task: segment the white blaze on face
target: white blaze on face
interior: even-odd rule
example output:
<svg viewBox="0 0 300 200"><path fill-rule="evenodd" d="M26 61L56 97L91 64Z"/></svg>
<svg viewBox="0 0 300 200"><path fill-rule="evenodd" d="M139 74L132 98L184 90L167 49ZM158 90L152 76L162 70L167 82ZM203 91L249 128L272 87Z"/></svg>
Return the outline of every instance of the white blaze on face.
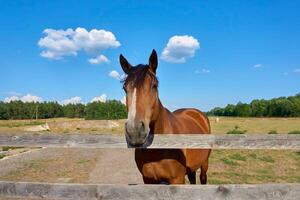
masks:
<svg viewBox="0 0 300 200"><path fill-rule="evenodd" d="M136 98L137 100L136 92L136 88L134 88L130 104L130 106L128 114L128 123L132 123L130 124L134 125L135 118L136 116Z"/></svg>

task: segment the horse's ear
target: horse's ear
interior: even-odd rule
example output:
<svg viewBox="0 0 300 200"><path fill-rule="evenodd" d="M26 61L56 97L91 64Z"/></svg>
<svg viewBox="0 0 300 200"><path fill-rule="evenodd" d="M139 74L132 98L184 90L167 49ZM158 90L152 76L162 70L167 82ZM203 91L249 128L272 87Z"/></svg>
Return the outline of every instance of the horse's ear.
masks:
<svg viewBox="0 0 300 200"><path fill-rule="evenodd" d="M149 58L149 67L152 72L156 73L156 71L158 64L158 60L156 51L153 49L151 54Z"/></svg>
<svg viewBox="0 0 300 200"><path fill-rule="evenodd" d="M126 74L128 74L132 66L131 65L121 53L119 58L120 64L123 70Z"/></svg>

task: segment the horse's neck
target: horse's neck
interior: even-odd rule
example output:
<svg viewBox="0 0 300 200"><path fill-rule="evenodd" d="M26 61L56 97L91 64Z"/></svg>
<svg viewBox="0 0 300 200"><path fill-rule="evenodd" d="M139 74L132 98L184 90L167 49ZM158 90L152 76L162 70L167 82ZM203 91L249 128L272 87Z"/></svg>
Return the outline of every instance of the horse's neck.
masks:
<svg viewBox="0 0 300 200"><path fill-rule="evenodd" d="M158 105L155 112L156 112L156 117L151 123L150 128L150 132L157 134L171 133L170 132L171 130L169 129L172 129L171 123L171 119L170 119L172 116L173 115L168 109L164 108L159 99L158 101Z"/></svg>

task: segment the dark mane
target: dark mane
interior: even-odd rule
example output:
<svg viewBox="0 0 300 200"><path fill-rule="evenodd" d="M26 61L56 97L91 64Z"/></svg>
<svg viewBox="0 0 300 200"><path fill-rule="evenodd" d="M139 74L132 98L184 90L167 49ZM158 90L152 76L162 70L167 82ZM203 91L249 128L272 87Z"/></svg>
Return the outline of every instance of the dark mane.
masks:
<svg viewBox="0 0 300 200"><path fill-rule="evenodd" d="M134 87L138 88L142 86L144 81L147 75L148 76L149 76L153 79L152 84L154 84L158 85L158 80L156 76L153 72L149 70L149 66L148 65L144 65L140 64L134 67L132 67L127 75L127 76L123 81L124 85L131 84L133 84L133 88Z"/></svg>

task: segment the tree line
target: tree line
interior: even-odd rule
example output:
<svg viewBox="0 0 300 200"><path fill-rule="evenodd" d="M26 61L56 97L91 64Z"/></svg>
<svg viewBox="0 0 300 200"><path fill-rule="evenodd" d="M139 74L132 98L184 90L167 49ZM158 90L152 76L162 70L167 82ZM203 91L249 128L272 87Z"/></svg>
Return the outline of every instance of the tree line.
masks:
<svg viewBox="0 0 300 200"><path fill-rule="evenodd" d="M127 113L126 106L119 101L115 100L109 100L105 102L94 102L86 104L72 104L62 105L56 102L26 102L18 101L4 102L0 101L0 119L4 120L11 119L36 119L34 118L42 119L63 117L74 118L97 119L122 119L127 118Z"/></svg>
<svg viewBox="0 0 300 200"><path fill-rule="evenodd" d="M223 108L217 107L213 109L207 113L208 115L221 116L226 116L249 117L300 117L300 93L294 96L274 98L269 100L265 100L263 99L259 100L255 99L250 104L240 102L235 105L229 104Z"/></svg>

